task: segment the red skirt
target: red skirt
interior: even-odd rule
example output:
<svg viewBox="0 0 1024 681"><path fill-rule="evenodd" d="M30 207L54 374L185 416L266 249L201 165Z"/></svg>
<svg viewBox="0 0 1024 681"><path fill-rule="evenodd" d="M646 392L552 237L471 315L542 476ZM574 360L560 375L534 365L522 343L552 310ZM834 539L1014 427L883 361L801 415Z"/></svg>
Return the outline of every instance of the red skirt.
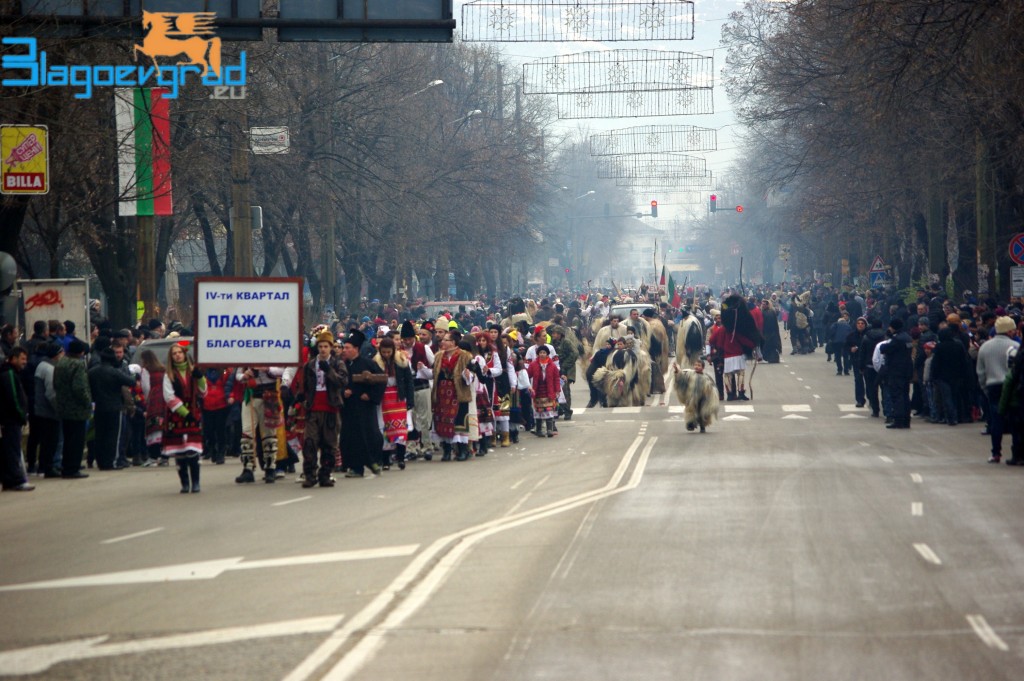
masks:
<svg viewBox="0 0 1024 681"><path fill-rule="evenodd" d="M406 442L408 433L407 416L407 406L405 400L400 398L398 394L397 386L388 386L385 391L381 406L384 428L384 437L388 442L402 444Z"/></svg>

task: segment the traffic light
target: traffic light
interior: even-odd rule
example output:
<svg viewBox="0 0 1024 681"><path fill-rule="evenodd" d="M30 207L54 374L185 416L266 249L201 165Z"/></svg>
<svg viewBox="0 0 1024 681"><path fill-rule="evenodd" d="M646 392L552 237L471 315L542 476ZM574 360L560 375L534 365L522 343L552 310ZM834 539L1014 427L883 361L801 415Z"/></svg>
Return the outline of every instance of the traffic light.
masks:
<svg viewBox="0 0 1024 681"><path fill-rule="evenodd" d="M709 207L710 212L714 213L717 209L717 194L710 194Z"/></svg>
<svg viewBox="0 0 1024 681"><path fill-rule="evenodd" d="M651 217L656 218L658 217L658 204L656 200L652 200L650 204L651 208Z"/></svg>
<svg viewBox="0 0 1024 681"><path fill-rule="evenodd" d="M570 268L565 268L565 273L568 274L570 273Z"/></svg>
<svg viewBox="0 0 1024 681"><path fill-rule="evenodd" d="M744 210L742 205L738 205L737 207L736 205L736 212L738 213L742 213L743 211Z"/></svg>

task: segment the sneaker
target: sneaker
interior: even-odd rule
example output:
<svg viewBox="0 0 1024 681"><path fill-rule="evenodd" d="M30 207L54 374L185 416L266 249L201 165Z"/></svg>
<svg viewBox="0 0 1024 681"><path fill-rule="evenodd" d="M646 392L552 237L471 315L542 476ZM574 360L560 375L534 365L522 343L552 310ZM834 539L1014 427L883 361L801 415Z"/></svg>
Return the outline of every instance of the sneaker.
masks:
<svg viewBox="0 0 1024 681"><path fill-rule="evenodd" d="M253 483L255 480L253 471L249 469L244 469L240 475L235 478L235 482L239 484L248 483Z"/></svg>
<svg viewBox="0 0 1024 681"><path fill-rule="evenodd" d="M381 475L382 469L380 465L376 463L372 463L369 468L374 475Z"/></svg>
<svg viewBox="0 0 1024 681"><path fill-rule="evenodd" d="M998 464L1002 461L1000 456L992 456L988 459L988 463L993 464Z"/></svg>
<svg viewBox="0 0 1024 681"><path fill-rule="evenodd" d="M350 470L345 473L344 478L363 478L365 474L361 473L357 473Z"/></svg>
<svg viewBox="0 0 1024 681"><path fill-rule="evenodd" d="M4 487L2 491L14 491L18 492L27 491L33 491L36 487L26 482L19 485L10 487Z"/></svg>

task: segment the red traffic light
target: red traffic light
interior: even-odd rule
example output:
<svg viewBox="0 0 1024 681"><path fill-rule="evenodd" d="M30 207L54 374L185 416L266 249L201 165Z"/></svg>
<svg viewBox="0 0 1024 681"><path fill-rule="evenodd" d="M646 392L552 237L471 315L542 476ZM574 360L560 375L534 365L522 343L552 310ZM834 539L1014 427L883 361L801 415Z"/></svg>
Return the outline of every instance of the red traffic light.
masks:
<svg viewBox="0 0 1024 681"><path fill-rule="evenodd" d="M738 205L737 207L736 205L736 212L740 213L744 212L742 211L744 210L742 205Z"/></svg>
<svg viewBox="0 0 1024 681"><path fill-rule="evenodd" d="M658 204L659 203L655 200L653 200L649 203L652 207L656 207Z"/></svg>
<svg viewBox="0 0 1024 681"><path fill-rule="evenodd" d="M658 218L658 204L657 200L652 200L650 203L651 211L650 215L654 218Z"/></svg>
<svg viewBox="0 0 1024 681"><path fill-rule="evenodd" d="M709 196L711 201L716 201L717 199L717 195L713 194Z"/></svg>
<svg viewBox="0 0 1024 681"><path fill-rule="evenodd" d="M566 268L565 271L566 274L569 274L570 272L570 268Z"/></svg>

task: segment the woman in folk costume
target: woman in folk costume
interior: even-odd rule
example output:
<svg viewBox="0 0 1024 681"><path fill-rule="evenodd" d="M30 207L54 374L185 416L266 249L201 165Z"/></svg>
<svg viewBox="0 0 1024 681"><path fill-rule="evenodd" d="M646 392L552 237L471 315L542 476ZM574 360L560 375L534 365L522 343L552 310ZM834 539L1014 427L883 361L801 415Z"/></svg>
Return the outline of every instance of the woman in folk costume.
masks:
<svg viewBox="0 0 1024 681"><path fill-rule="evenodd" d="M433 438L441 443L443 455L441 461L451 461L454 446L460 460L468 459L469 443L469 404L475 400L472 381L473 377L468 368L472 355L458 347L453 336L449 333L440 341L439 350L435 355L432 391Z"/></svg>
<svg viewBox="0 0 1024 681"><path fill-rule="evenodd" d="M473 360L478 363L480 370L478 387L476 393L476 400L480 433L481 437L477 455L482 456L494 447L494 435L496 431L496 421L495 410L498 406L496 402L496 379L502 375L503 369L501 361L496 348L487 332L478 332L475 336L475 345L476 355Z"/></svg>
<svg viewBox="0 0 1024 681"><path fill-rule="evenodd" d="M518 406L518 392L515 388L516 384L516 372L513 359L513 353L509 346L512 341L506 336L500 336L497 340L497 344L491 361L503 370L494 379L494 399L493 397L495 425L501 447L509 447L512 441L512 431L510 427L512 406L514 401ZM515 428L515 441L518 441L518 428Z"/></svg>
<svg viewBox="0 0 1024 681"><path fill-rule="evenodd" d="M481 438L478 403L483 375L483 360L478 353L475 345L473 336L459 338L458 345L459 349L467 352L472 356L468 365L469 377L466 379L475 398L469 402L466 422L467 436L469 443L466 454L466 458L477 452Z"/></svg>
<svg viewBox="0 0 1024 681"><path fill-rule="evenodd" d="M413 376L408 356L389 336L380 340L377 354L373 359L387 376L387 381L383 398L380 408L384 439L384 468L388 469L392 460L404 471L406 463L406 450L411 412L414 407L414 393Z"/></svg>
<svg viewBox="0 0 1024 681"><path fill-rule="evenodd" d="M206 391L206 381L203 370L195 369L183 346L175 344L169 349L167 367L161 387L167 407L167 412L162 441L163 455L175 457L181 486L181 493L200 493L200 459L203 449L203 442L201 426L201 400Z"/></svg>
<svg viewBox="0 0 1024 681"><path fill-rule="evenodd" d="M692 431L699 427L701 433L705 432L706 427L710 425L716 417L719 405L718 394L714 379L704 374L704 363L703 359L697 359L690 368L682 368L674 364L675 378L675 390L680 403L684 405L684 417L687 430Z"/></svg>
<svg viewBox="0 0 1024 681"><path fill-rule="evenodd" d="M539 437L544 437L541 431L542 423L546 430L547 437L554 437L554 421L557 415L558 407L557 400L561 386L558 365L551 360L547 345L538 345L536 353L537 359L528 366L527 371L531 381L531 393L536 426L535 435Z"/></svg>
<svg viewBox="0 0 1024 681"><path fill-rule="evenodd" d="M163 395L163 379L165 372L165 368L152 350L144 349L139 352L139 361L142 368L141 377L141 387L145 404L145 437L148 459L144 465L148 466L159 465L166 465L168 460L163 456L162 451L163 432L167 408Z"/></svg>

